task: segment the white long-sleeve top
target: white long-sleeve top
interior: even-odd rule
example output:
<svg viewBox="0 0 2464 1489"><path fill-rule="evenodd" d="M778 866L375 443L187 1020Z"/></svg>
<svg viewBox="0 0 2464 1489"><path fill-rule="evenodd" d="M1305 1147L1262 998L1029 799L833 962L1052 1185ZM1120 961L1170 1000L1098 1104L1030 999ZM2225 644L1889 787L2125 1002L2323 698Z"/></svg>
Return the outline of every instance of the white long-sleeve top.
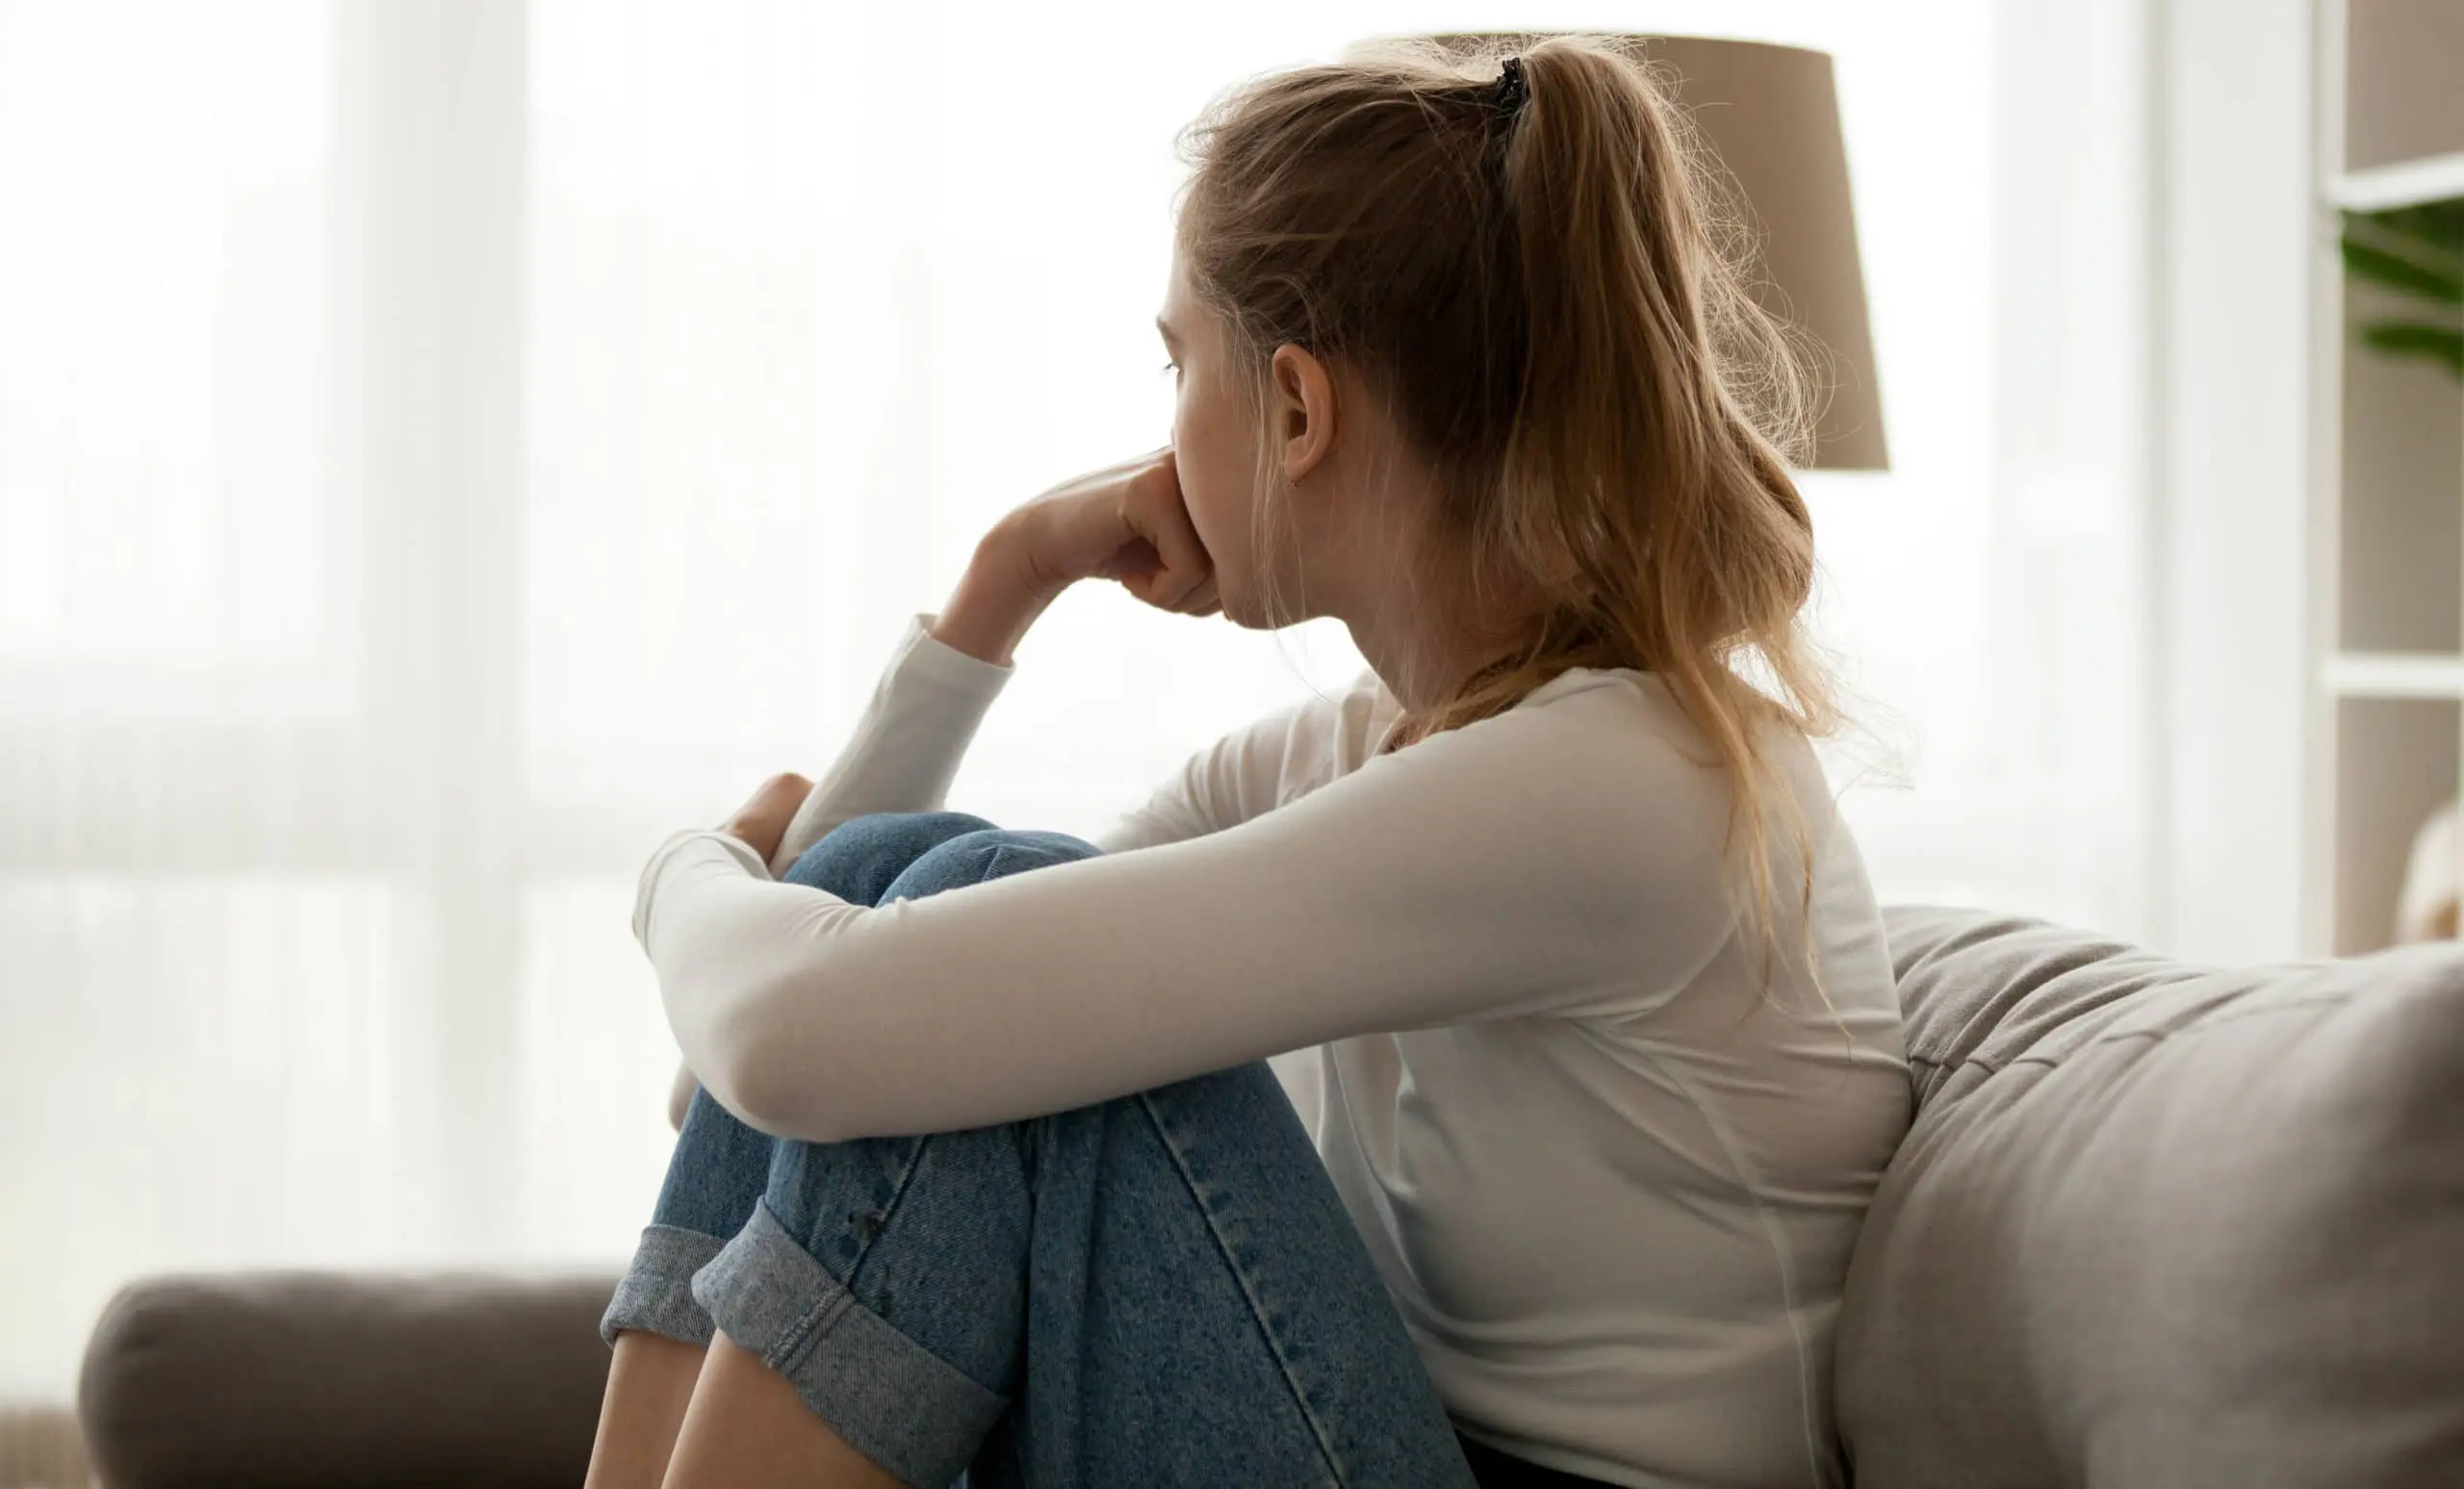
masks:
<svg viewBox="0 0 2464 1489"><path fill-rule="evenodd" d="M1267 1056L1317 1046L1323 1102L1313 1122L1319 1149L1458 1426L1510 1452L1574 1474L1627 1485L1806 1485L1837 1481L1828 1361L1843 1276L1864 1209L1911 1115L1895 992L1878 914L1859 855L1802 740L1774 744L1811 837L1810 917L1800 913L1794 837L1773 831L1782 892L1771 938L1740 916L1724 779L1671 695L1646 673L1583 669L1558 677L1502 715L1377 755L1399 709L1373 679L1274 714L1209 748L1100 841L1108 856L874 909L779 882L750 847L713 831L680 834L645 868L633 918L687 1064L727 1108L763 1131L811 1142L956 1129L1048 1114ZM938 809L964 749L1009 673L932 641L920 618L900 646L852 740L798 814L774 862L782 869L835 823L868 811Z"/></svg>

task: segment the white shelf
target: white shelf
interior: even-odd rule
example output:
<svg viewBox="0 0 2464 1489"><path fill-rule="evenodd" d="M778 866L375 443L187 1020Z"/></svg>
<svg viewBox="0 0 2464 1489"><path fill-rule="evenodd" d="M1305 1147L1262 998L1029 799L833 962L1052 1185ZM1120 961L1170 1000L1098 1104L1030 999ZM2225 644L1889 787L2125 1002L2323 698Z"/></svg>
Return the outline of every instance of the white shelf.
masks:
<svg viewBox="0 0 2464 1489"><path fill-rule="evenodd" d="M2304 939L2314 950L2351 955L2386 946L2396 934L2415 840L2425 821L2451 808L2464 780L2464 399L2443 369L2368 351L2353 330L2390 312L2401 297L2348 271L2327 209L2372 214L2464 198L2464 96L2453 59L2464 54L2464 0L2315 0L2308 7L2315 33L2311 155L2322 218L2311 224L2313 525L2311 634L2303 812Z"/></svg>
<svg viewBox="0 0 2464 1489"><path fill-rule="evenodd" d="M2337 207L2359 212L2373 212L2464 197L2464 152L2412 161L2343 174L2334 181L2330 194Z"/></svg>
<svg viewBox="0 0 2464 1489"><path fill-rule="evenodd" d="M2423 653L2347 653L2328 656L2323 668L2323 680L2329 693L2341 698L2464 700L2464 656Z"/></svg>

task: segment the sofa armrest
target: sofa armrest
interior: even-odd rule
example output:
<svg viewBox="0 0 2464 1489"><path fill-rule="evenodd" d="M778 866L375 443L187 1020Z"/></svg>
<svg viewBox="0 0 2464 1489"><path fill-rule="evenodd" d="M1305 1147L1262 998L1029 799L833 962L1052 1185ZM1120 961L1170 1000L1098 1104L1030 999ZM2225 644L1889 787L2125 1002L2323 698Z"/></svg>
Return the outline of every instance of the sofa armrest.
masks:
<svg viewBox="0 0 2464 1489"><path fill-rule="evenodd" d="M125 1288L105 1310L87 1348L79 1411L98 1476L116 1489L187 1489L191 1486L460 1485L473 1489L569 1488L583 1478L609 1359L596 1327L615 1286L615 1276L405 1275L288 1272L157 1278Z"/></svg>

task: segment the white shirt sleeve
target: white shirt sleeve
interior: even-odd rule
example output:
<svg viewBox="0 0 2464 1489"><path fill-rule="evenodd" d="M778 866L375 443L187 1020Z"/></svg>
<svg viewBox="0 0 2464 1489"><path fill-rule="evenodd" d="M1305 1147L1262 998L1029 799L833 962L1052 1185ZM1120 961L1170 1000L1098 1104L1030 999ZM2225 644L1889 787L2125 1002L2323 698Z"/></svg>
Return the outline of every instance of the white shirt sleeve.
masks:
<svg viewBox="0 0 2464 1489"><path fill-rule="evenodd" d="M914 812L941 810L950 785L985 714L1012 676L1012 669L974 658L931 637L931 616L917 616L909 625L857 727L834 762L799 808L768 867L773 876L783 875L806 850L835 827L858 816L880 812Z"/></svg>
<svg viewBox="0 0 2464 1489"><path fill-rule="evenodd" d="M1372 672L1365 671L1340 694L1315 696L1267 715L1195 754L1142 806L1095 839L1108 854L1185 840L1236 827L1296 799L1356 768L1373 754L1400 711Z"/></svg>
<svg viewBox="0 0 2464 1489"><path fill-rule="evenodd" d="M978 659L940 643L930 634L933 615L915 616L886 662L867 706L831 767L800 805L765 871L781 878L812 844L848 819L871 813L938 811L984 717L1013 676L1013 669ZM1374 676L1368 674L1341 699L1314 698L1225 737L1197 756L1097 841L1109 853L1204 835L1260 813L1316 783L1295 779L1297 772L1337 769L1328 751L1361 753L1378 696ZM680 1129L698 1081L688 1064L679 1065L667 1109L672 1126Z"/></svg>
<svg viewBox="0 0 2464 1489"><path fill-rule="evenodd" d="M887 662L866 709L834 763L800 805L765 872L783 877L807 849L835 827L855 817L876 812L938 810L943 807L950 784L983 718L1009 680L1013 669L986 662L942 644L929 634L930 614L913 617ZM688 1055L672 1081L667 1111L672 1127L680 1131L698 1082Z"/></svg>
<svg viewBox="0 0 2464 1489"><path fill-rule="evenodd" d="M1043 1115L1345 1036L1647 999L1681 988L1732 933L1721 864L1725 801L1678 752L1636 750L1638 732L1556 719L1563 705L1520 709L1376 758L1284 806L1211 834L1037 871L875 909L769 880L751 849L715 832L674 836L644 870L634 919L685 1059L728 1109L766 1132L813 1142L957 1129ZM1683 781L1637 782L1653 772L1695 772Z"/></svg>

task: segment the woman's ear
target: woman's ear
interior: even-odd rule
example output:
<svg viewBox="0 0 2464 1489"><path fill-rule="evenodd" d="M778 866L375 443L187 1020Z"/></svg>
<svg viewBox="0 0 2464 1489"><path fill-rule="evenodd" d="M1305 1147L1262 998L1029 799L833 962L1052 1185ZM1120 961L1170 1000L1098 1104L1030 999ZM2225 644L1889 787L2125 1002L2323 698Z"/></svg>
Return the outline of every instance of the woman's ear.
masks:
<svg viewBox="0 0 2464 1489"><path fill-rule="evenodd" d="M1275 427L1281 443L1280 459L1286 480L1297 484L1323 461L1332 449L1336 433L1336 403L1332 381L1325 364L1317 356L1293 343L1276 347L1271 359L1271 382L1276 404Z"/></svg>

